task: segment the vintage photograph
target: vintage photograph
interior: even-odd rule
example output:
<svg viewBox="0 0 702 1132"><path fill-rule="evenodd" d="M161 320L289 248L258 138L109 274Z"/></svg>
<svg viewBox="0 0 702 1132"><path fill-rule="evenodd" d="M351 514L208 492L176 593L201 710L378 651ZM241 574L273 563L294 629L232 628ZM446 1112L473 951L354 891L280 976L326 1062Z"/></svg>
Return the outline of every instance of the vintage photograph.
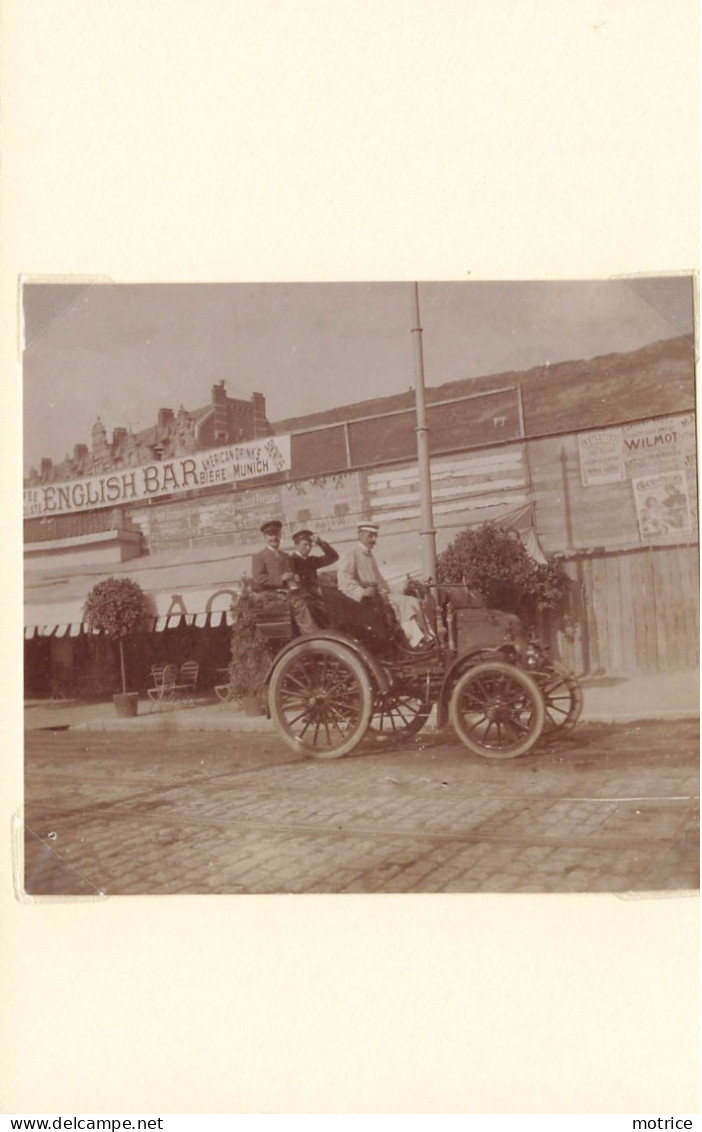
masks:
<svg viewBox="0 0 702 1132"><path fill-rule="evenodd" d="M689 274L588 281L144 284L25 281L22 287L25 745L24 890L30 896L310 893L615 893L695 890L698 886L699 571L695 399L695 280Z"/></svg>

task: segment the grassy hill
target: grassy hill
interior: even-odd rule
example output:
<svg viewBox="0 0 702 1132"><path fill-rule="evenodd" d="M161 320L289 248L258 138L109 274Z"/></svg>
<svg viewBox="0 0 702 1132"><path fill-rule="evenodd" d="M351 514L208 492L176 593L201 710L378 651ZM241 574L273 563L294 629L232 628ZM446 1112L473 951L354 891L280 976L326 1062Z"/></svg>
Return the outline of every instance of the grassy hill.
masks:
<svg viewBox="0 0 702 1132"><path fill-rule="evenodd" d="M522 390L526 435L535 436L586 428L595 428L639 419L695 410L695 359L692 338L684 336L659 342L630 353L605 355L589 360L573 361L538 367L526 371L510 372L455 381L426 389L427 403L513 386ZM275 432L284 433L405 409L413 411L415 393L409 392L354 403L302 417L289 418L274 423Z"/></svg>

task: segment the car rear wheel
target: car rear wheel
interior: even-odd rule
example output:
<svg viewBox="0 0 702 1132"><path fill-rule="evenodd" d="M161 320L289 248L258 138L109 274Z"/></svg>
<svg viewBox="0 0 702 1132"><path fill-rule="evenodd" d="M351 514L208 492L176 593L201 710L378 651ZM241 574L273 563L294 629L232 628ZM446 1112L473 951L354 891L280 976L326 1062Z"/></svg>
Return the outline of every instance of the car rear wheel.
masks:
<svg viewBox="0 0 702 1132"><path fill-rule="evenodd" d="M348 646L336 641L305 640L293 647L277 663L271 676L268 695L270 714L282 739L294 750L313 758L324 759L339 758L351 752L362 739L367 729L373 706L373 694L370 678L362 662Z"/></svg>
<svg viewBox="0 0 702 1132"><path fill-rule="evenodd" d="M583 705L583 694L578 680L563 666L557 662L552 662L548 667L535 675L544 698L546 715L545 726L545 733L549 736L569 731L574 727L580 717Z"/></svg>
<svg viewBox="0 0 702 1132"><path fill-rule="evenodd" d="M373 736L376 740L385 743L399 742L416 734L421 730L429 717L433 705L426 701L421 684L406 683L408 684L393 687L388 692L379 694L376 698L369 726L369 736Z"/></svg>

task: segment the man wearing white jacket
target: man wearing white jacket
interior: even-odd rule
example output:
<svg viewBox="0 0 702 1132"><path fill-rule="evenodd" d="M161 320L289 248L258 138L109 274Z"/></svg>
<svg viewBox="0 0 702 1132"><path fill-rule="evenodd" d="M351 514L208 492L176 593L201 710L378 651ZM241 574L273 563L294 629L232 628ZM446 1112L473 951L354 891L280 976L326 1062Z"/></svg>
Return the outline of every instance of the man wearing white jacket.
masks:
<svg viewBox="0 0 702 1132"><path fill-rule="evenodd" d="M377 564L373 551L378 535L378 526L368 522L362 522L358 524L358 542L341 559L338 569L338 586L340 591L357 602L382 594L393 607L407 641L412 648L427 647L435 642L428 626L419 601L414 597L392 593Z"/></svg>

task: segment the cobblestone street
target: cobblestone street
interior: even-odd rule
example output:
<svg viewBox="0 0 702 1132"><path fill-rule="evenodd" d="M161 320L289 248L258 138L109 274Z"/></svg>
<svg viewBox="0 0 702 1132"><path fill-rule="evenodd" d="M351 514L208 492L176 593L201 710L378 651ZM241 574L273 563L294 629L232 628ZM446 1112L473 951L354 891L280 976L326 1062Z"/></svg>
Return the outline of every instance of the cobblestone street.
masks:
<svg viewBox="0 0 702 1132"><path fill-rule="evenodd" d="M689 722L581 726L576 733L522 759L492 761L470 756L446 734L421 736L401 750L366 748L345 759L319 762L299 760L268 734L172 734L154 750L153 736L115 733L35 732L26 737L25 888L29 894L73 894L445 892L614 892L688 889L698 887L698 796L697 723Z"/></svg>

